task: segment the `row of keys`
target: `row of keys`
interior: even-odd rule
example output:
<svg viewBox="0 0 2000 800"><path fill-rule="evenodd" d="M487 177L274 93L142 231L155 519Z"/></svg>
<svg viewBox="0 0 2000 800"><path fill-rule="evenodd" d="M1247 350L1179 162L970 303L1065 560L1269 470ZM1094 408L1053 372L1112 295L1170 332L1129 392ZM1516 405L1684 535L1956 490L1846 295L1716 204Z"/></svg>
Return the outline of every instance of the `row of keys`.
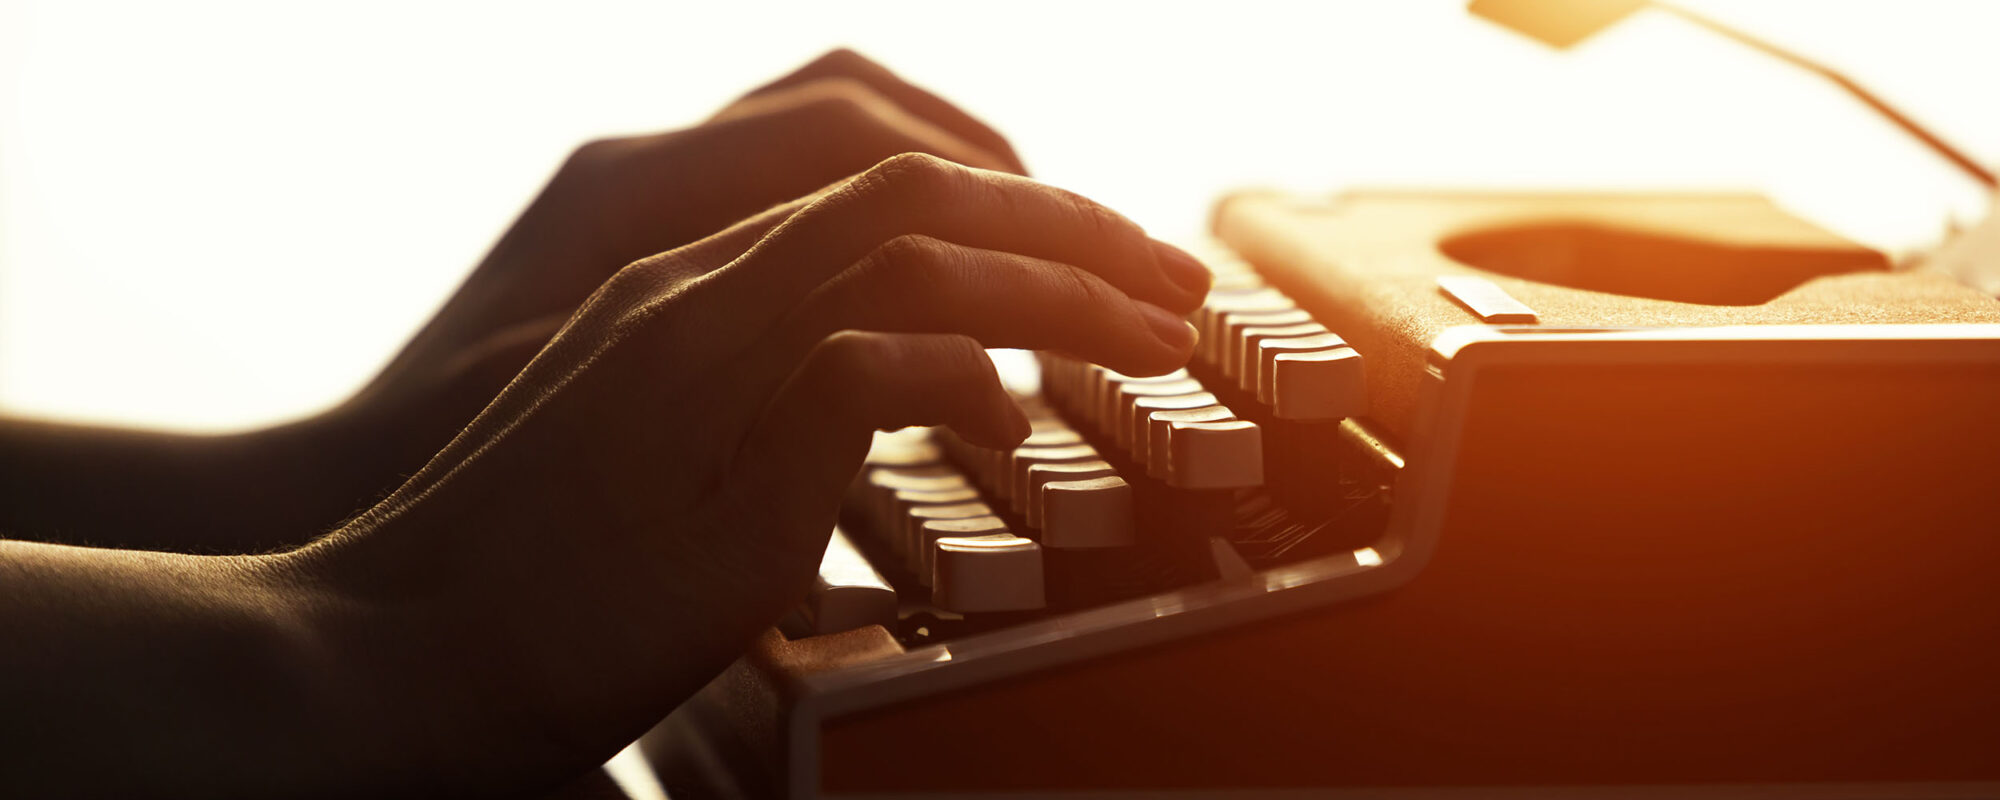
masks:
<svg viewBox="0 0 2000 800"><path fill-rule="evenodd" d="M1031 420L1031 434L1018 446L1007 452L968 444L947 432L938 438L953 459L967 468L976 482L997 503L1004 503L1027 524L1029 535L1046 548L1062 550L1099 549L1134 545L1133 490L1101 454L1048 408L1030 399L1021 404Z"/></svg>
<svg viewBox="0 0 2000 800"><path fill-rule="evenodd" d="M1153 377L1134 377L1061 355L1040 352L1044 394L1094 426L1145 469L1148 475L1178 489L1227 489L1257 486L1263 482L1262 432L1255 423L1240 419L1184 370Z"/></svg>
<svg viewBox="0 0 2000 800"><path fill-rule="evenodd" d="M1327 421L1364 415L1368 404L1361 356L1341 338L1317 322L1283 293L1265 283L1246 262L1216 247L1204 259L1216 275L1214 287L1205 302L1189 319L1200 333L1195 357L1268 407L1278 420Z"/></svg>
<svg viewBox="0 0 2000 800"><path fill-rule="evenodd" d="M913 428L891 433L877 433L849 505L868 524L866 529L903 568L931 590L932 604L944 609L962 613L1040 609L1044 605L1042 545L1013 533L963 472L946 462L929 429Z"/></svg>

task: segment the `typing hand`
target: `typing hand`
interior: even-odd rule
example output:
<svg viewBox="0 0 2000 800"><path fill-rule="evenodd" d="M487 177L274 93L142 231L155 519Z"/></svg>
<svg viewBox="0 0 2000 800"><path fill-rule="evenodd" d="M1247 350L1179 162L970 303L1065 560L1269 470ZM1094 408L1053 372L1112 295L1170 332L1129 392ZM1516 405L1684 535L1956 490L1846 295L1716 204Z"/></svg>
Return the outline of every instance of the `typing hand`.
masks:
<svg viewBox="0 0 2000 800"><path fill-rule="evenodd" d="M1027 434L1026 421L1001 387L981 345L1062 350L1134 374L1159 374L1185 362L1195 334L1179 317L1201 303L1207 270L1100 205L1023 178L908 154L895 157L816 196L777 208L693 244L635 262L613 275L496 401L402 489L341 532L284 558L303 582L345 602L324 606L316 623L331 651L368 655L352 674L379 682L379 696L404 698L409 730L444 731L416 753L461 788L520 781L602 761L701 686L804 594L816 569L844 488L858 469L874 429L944 423L977 444L1011 446Z"/></svg>
<svg viewBox="0 0 2000 800"><path fill-rule="evenodd" d="M839 49L770 84L752 91L695 128L659 134L595 141L577 150L447 305L364 391L328 420L326 441L336 455L344 442L367 442L369 447L349 454L341 470L361 476L364 493L388 490L387 480L413 472L496 395L584 299L619 268L641 257L679 247L735 222L860 172L893 154L928 153L971 166L1021 173L1023 167L1005 138L969 115L858 54Z"/></svg>

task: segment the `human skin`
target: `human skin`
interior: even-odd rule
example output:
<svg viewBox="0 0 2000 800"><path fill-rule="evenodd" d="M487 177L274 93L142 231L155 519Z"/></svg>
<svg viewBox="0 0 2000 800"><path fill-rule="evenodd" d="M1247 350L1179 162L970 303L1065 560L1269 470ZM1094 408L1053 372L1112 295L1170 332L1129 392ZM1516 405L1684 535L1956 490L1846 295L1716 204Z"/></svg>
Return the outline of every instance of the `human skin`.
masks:
<svg viewBox="0 0 2000 800"><path fill-rule="evenodd" d="M544 786L605 759L711 678L803 595L873 429L946 424L973 442L1007 448L1026 435L1026 421L1000 386L982 347L1052 348L1138 375L1166 372L1186 360L1195 334L1181 319L1207 291L1205 269L1097 203L1021 177L911 153L694 241L607 271L559 330L503 388L387 497L307 546L257 555L193 555L0 540L0 708L0 740L11 743L0 794L117 796L388 795L489 793Z"/></svg>
<svg viewBox="0 0 2000 800"><path fill-rule="evenodd" d="M1007 141L982 122L856 53L838 49L740 98L698 126L665 133L596 140L577 149L433 319L362 390L330 410L293 423L230 435L188 435L0 418L0 536L63 543L207 553L256 553L300 545L370 506L415 472L510 381L590 293L620 268L637 259L679 247L767 209L847 178L901 152L929 153L973 167L1024 172Z"/></svg>

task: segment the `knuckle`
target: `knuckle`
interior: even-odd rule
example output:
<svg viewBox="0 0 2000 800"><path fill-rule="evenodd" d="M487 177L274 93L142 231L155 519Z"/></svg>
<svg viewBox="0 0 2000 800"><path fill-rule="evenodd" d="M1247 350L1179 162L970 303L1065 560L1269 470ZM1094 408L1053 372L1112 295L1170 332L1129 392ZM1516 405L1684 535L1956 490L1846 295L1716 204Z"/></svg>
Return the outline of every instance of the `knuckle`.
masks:
<svg viewBox="0 0 2000 800"><path fill-rule="evenodd" d="M949 162L927 154L916 152L904 152L882 160L847 183L838 194L843 205L885 210L899 217L920 215L948 203L956 190L957 168Z"/></svg>
<svg viewBox="0 0 2000 800"><path fill-rule="evenodd" d="M959 254L954 246L926 235L906 234L888 240L874 252L868 272L873 291L884 292L911 301L904 311L917 319L928 320L933 318L933 309L955 305L958 301L954 296L963 278Z"/></svg>
<svg viewBox="0 0 2000 800"><path fill-rule="evenodd" d="M904 152L887 158L871 168L870 173L877 176L877 182L892 191L926 197L940 197L949 193L962 169L940 157L920 152Z"/></svg>
<svg viewBox="0 0 2000 800"><path fill-rule="evenodd" d="M887 240L874 251L874 259L879 266L887 271L892 279L906 280L920 277L940 260L944 247L938 240L919 234L903 234Z"/></svg>

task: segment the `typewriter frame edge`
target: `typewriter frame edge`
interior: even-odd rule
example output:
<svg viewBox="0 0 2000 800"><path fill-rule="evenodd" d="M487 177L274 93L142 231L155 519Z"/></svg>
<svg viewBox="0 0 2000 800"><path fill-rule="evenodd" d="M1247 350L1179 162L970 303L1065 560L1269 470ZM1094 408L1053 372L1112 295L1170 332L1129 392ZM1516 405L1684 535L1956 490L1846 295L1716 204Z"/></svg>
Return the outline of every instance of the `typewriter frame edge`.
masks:
<svg viewBox="0 0 2000 800"><path fill-rule="evenodd" d="M1373 548L1381 560L1372 566L1352 551L1265 570L1243 579L1208 584L910 650L881 660L794 676L795 702L788 715L784 783L788 797L819 796L819 737L823 724L834 717L969 687L1002 677L1031 672L1390 591L1416 575L1426 565L1442 526L1467 411L1479 373L1488 368L1528 364L1653 363L1879 363L2000 364L2000 324L1907 324L1565 329L1518 326L1470 325L1449 329L1434 340L1418 414L1420 435L1405 444L1408 465L1397 478L1395 507L1382 540Z"/></svg>

